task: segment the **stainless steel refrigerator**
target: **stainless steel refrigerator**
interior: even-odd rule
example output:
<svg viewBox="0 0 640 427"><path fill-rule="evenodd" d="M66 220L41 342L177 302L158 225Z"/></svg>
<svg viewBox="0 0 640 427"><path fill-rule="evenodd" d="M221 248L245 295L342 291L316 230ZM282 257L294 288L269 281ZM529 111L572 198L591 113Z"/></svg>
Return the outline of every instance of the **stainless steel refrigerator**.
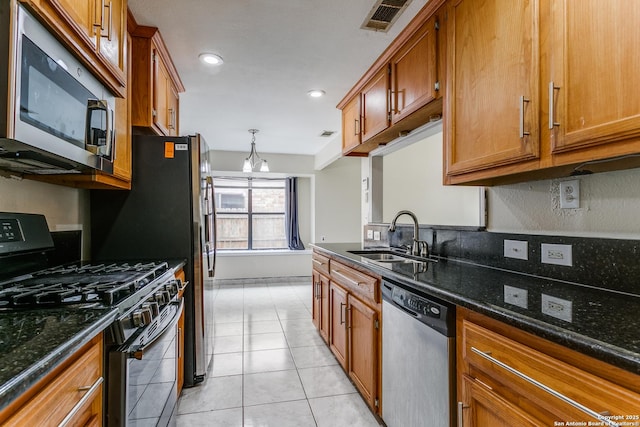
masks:
<svg viewBox="0 0 640 427"><path fill-rule="evenodd" d="M92 190L90 198L91 224L91 260L187 260L184 269L188 283L185 294L185 331L184 374L186 388L203 381L212 356L212 332L211 291L205 290L205 278L215 276L215 210L212 179L206 175L209 170L208 147L201 135L179 137L166 137L138 135L132 138L132 187L131 191L107 190Z"/></svg>

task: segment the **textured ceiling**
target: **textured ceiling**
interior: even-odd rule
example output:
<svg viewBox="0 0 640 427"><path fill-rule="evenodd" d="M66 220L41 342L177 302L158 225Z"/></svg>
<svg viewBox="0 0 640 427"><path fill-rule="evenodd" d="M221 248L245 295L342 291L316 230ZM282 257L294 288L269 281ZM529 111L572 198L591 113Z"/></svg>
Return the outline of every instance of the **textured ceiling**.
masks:
<svg viewBox="0 0 640 427"><path fill-rule="evenodd" d="M424 4L428 0L413 0L403 14L387 33L362 30L360 26L375 2L370 0L129 0L129 7L139 24L159 27L186 89L180 99L180 127L183 134L200 132L214 150L249 151L251 138L248 128L257 128L256 143L259 153L315 154L334 138L340 138L341 117L336 105ZM221 67L210 69L201 64L197 56L204 51L218 53L226 61ZM308 97L307 92L312 89L323 89L327 95L319 100ZM320 137L321 132L337 131L332 137Z"/></svg>

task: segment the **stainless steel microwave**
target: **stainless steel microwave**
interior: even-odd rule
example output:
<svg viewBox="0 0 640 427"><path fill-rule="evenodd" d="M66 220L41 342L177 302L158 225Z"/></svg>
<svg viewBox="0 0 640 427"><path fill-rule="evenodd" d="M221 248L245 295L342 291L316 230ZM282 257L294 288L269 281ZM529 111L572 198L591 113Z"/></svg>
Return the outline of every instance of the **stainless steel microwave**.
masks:
<svg viewBox="0 0 640 427"><path fill-rule="evenodd" d="M23 6L15 0L0 1L0 57L7 66L0 66L0 169L30 174L83 173L98 169L112 174L115 149L114 124L115 114L115 97Z"/></svg>

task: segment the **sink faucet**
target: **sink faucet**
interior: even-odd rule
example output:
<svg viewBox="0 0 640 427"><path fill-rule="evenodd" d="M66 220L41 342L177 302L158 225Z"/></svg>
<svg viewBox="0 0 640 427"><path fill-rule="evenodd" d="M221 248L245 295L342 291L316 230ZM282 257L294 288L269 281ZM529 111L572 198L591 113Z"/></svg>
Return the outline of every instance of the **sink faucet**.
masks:
<svg viewBox="0 0 640 427"><path fill-rule="evenodd" d="M396 215L392 221L388 231L395 232L396 228L396 222L399 217L403 215L407 215L411 217L414 223L414 234L413 243L410 250L410 253L415 256L428 257L429 255L428 245L427 242L419 240L419 227L418 220L415 214L408 210L400 210Z"/></svg>

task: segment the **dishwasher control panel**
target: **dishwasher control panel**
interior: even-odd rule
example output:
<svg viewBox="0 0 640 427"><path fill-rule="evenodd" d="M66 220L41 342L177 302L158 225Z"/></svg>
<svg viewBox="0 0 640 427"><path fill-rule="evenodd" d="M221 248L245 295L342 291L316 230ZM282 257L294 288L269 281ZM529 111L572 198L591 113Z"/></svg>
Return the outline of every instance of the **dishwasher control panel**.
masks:
<svg viewBox="0 0 640 427"><path fill-rule="evenodd" d="M440 318L441 314L441 306L426 299L409 292L399 287L394 287L392 294L392 300L401 306L417 313L423 316L427 316L436 318Z"/></svg>
<svg viewBox="0 0 640 427"><path fill-rule="evenodd" d="M419 321L430 326L444 335L449 336L454 336L455 332L455 308L445 303L437 301L435 297L432 299L415 293L386 280L383 280L382 287L383 299L391 302L405 311Z"/></svg>

